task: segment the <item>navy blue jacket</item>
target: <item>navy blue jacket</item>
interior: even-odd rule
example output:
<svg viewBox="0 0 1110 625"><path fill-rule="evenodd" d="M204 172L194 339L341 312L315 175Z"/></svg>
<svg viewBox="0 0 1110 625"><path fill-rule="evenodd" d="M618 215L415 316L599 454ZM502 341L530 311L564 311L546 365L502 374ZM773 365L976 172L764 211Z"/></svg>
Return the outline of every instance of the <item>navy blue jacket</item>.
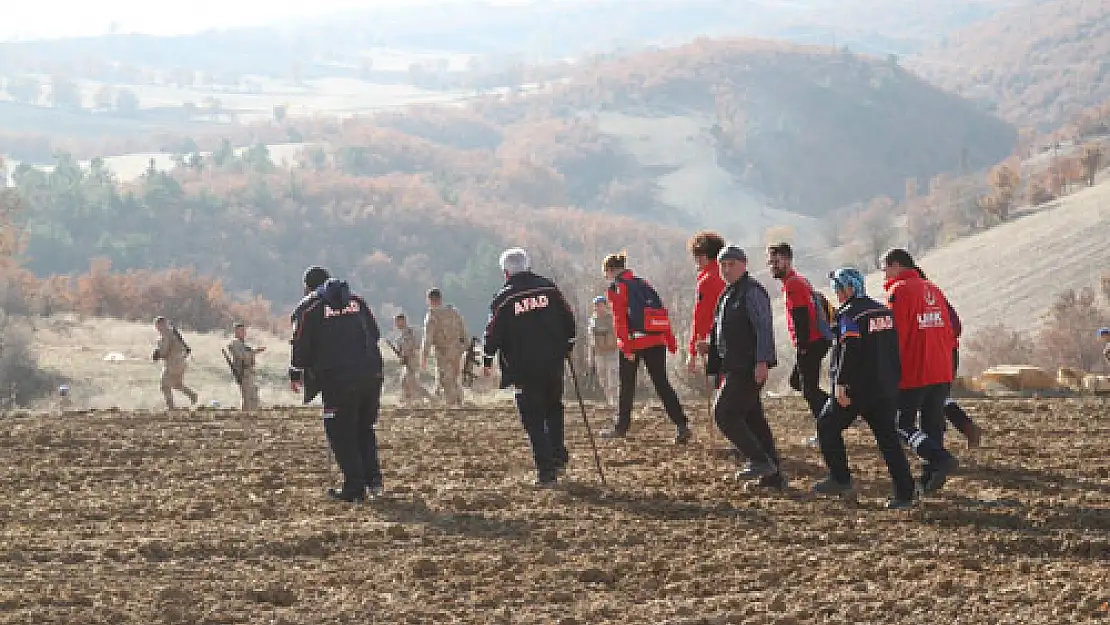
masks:
<svg viewBox="0 0 1110 625"><path fill-rule="evenodd" d="M549 380L553 375L561 375L564 359L573 347L576 336L575 318L563 295L553 282L529 271L512 275L491 302L489 318L484 337L484 365L491 366L494 355L500 353L501 389L505 387Z"/></svg>
<svg viewBox="0 0 1110 625"><path fill-rule="evenodd" d="M893 399L898 395L901 372L898 335L896 330L893 312L882 304L868 297L855 297L843 304L837 312L836 342L830 360L830 374L832 386L844 385L853 404L868 405L880 399Z"/></svg>
<svg viewBox="0 0 1110 625"><path fill-rule="evenodd" d="M728 285L719 298L714 316L714 323L710 333L710 346L706 373L711 375L738 372L752 372L758 362L765 362L770 369L777 365L770 299L766 289L746 272L736 283Z"/></svg>
<svg viewBox="0 0 1110 625"><path fill-rule="evenodd" d="M305 371L320 385L348 381L374 375L381 376L383 369L382 357L378 343L380 336L379 327L369 307L361 297L351 293L346 282L332 278L302 299L292 315L293 329L290 375L292 381L302 381Z"/></svg>

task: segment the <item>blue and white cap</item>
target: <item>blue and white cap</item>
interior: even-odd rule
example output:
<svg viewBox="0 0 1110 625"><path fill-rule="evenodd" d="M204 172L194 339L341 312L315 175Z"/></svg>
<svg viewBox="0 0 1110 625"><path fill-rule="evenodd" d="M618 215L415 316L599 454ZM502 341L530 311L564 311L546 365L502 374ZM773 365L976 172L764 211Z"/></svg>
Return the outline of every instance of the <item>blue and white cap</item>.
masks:
<svg viewBox="0 0 1110 625"><path fill-rule="evenodd" d="M855 268L846 267L835 270L829 274L831 287L835 290L840 290L851 286L856 297L866 296L865 280L862 274Z"/></svg>

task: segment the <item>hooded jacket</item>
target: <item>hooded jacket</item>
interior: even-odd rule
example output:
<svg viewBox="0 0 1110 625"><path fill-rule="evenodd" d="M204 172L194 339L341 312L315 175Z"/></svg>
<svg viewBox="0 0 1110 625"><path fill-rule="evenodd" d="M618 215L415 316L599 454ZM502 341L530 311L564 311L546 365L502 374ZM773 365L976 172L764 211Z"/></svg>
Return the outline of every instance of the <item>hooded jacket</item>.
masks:
<svg viewBox="0 0 1110 625"><path fill-rule="evenodd" d="M293 330L290 377L299 381L299 372L309 371L319 385L347 381L370 375L381 376L383 368L382 358L378 343L380 336L379 327L369 307L361 297L351 293L347 282L331 278L301 300L292 316Z"/></svg>
<svg viewBox="0 0 1110 625"><path fill-rule="evenodd" d="M928 280L923 280L915 269L906 269L884 284L888 299L887 304L893 312L898 335L901 364L901 390L953 382L953 351L956 345L947 299L939 288Z"/></svg>

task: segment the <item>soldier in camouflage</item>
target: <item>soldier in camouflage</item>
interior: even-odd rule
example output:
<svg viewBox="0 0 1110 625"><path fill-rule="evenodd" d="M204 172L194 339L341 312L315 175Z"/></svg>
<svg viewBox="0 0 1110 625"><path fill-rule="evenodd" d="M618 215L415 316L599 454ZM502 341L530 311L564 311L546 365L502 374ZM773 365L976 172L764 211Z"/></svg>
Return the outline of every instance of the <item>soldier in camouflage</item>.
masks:
<svg viewBox="0 0 1110 625"><path fill-rule="evenodd" d="M447 406L461 406L463 397L460 384L461 360L467 348L467 335L464 321L460 313L452 305L443 305L441 290L433 288L428 291L427 298L429 309L425 318L421 362L421 368L426 370L428 357L433 348L435 349L438 383L442 386Z"/></svg>
<svg viewBox="0 0 1110 625"><path fill-rule="evenodd" d="M418 379L418 372L416 365L421 345L417 342L414 329L408 325L406 314L400 313L395 316L395 327L400 334L397 349L402 366L401 383L401 404L405 406L420 404L432 398L428 391L423 388Z"/></svg>
<svg viewBox="0 0 1110 625"><path fill-rule="evenodd" d="M198 399L197 393L184 384L184 376L187 368L186 359L189 353L189 349L176 329L170 326L165 317L159 316L154 321L155 328L159 333L160 337L152 356L153 361L163 360L163 368L160 380L160 387L165 399L167 407L171 410L175 409L172 392L175 389L183 392L190 400L191 404L196 404Z"/></svg>
<svg viewBox="0 0 1110 625"><path fill-rule="evenodd" d="M239 375L242 400L242 410L247 411L257 410L260 406L259 389L257 384L256 367L256 355L265 351L265 346L251 347L245 343L246 333L246 327L244 323L238 322L234 324L234 339L228 343L227 348L231 358L232 366Z"/></svg>

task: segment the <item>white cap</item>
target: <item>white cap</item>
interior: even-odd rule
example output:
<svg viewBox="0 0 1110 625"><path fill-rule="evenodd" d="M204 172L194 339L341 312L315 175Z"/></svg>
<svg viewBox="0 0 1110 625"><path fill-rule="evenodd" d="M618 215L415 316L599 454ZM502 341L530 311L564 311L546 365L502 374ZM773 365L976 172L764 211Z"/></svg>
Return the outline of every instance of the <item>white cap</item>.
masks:
<svg viewBox="0 0 1110 625"><path fill-rule="evenodd" d="M501 268L511 276L530 269L530 260L527 253L524 249L517 247L506 249L501 255L499 261Z"/></svg>

